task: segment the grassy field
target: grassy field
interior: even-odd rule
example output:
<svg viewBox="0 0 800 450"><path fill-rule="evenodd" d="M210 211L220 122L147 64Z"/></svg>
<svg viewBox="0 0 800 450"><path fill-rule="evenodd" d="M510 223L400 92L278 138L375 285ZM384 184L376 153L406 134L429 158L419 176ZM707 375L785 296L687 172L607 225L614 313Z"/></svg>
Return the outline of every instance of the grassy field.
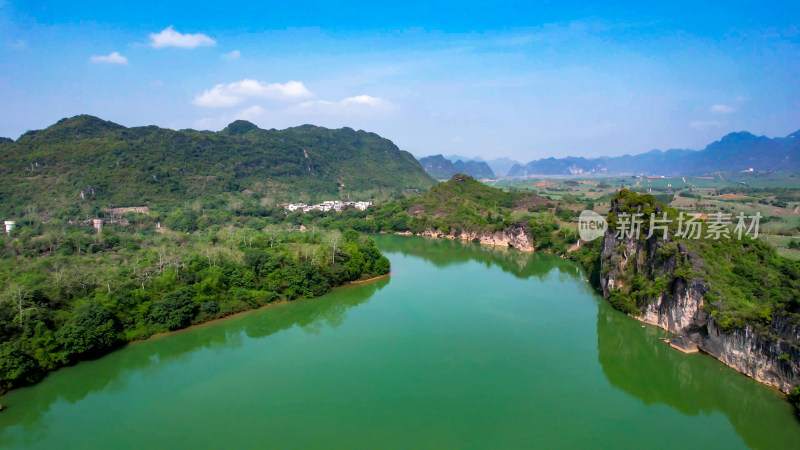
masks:
<svg viewBox="0 0 800 450"><path fill-rule="evenodd" d="M650 192L672 207L685 212L706 215L722 212L737 217L741 212L748 216L761 214L760 237L776 247L781 255L794 259L800 259L800 175L778 172L765 173L729 172L719 172L697 176L675 177L641 177L625 176L609 177L597 176L571 177L551 176L534 178L487 181L489 185L505 189L536 193L559 203L562 208L581 210L591 203L595 211L602 214L608 213L610 197L620 189L625 188L639 192ZM575 226L573 220L565 226Z"/></svg>

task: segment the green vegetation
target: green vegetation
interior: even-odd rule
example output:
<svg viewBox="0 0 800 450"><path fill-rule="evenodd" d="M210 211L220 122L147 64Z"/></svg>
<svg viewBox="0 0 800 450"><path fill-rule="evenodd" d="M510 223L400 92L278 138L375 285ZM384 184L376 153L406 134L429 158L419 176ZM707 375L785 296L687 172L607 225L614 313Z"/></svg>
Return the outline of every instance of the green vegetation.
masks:
<svg viewBox="0 0 800 450"><path fill-rule="evenodd" d="M610 212L610 201L619 189L627 189L632 192L651 194L659 202L670 208L687 213L705 215L721 212L736 216L743 214L750 216L761 214L760 238L777 247L779 255L795 260L800 260L800 249L791 244L800 237L800 176L790 172L747 172L715 173L698 176L683 176L648 178L634 176L567 178L544 178L509 180L501 180L490 184L504 189L535 193L562 204L592 203L592 209L601 214Z"/></svg>
<svg viewBox="0 0 800 450"><path fill-rule="evenodd" d="M581 264L584 268L588 276L588 280L592 286L599 286L601 269L600 254L602 247L602 239L598 239L588 242L584 242L582 246L570 252L566 255L569 259Z"/></svg>
<svg viewBox="0 0 800 450"><path fill-rule="evenodd" d="M297 225L316 226L341 230L350 228L365 232L406 232L421 234L426 231L437 232L447 235L459 235L463 233L491 233L515 229L524 231L532 240L537 250L565 255L569 247L577 242L578 237L575 226L564 226L575 219L576 213L536 195L505 191L488 186L467 175L459 174L447 182L438 184L424 194L387 202L376 209L367 211L346 211L341 213L325 214L318 212L305 214L297 213L288 216L288 220Z"/></svg>
<svg viewBox="0 0 800 450"><path fill-rule="evenodd" d="M334 130L307 125L281 130L263 130L248 122L236 121L220 132L163 129L153 126L129 128L86 115L62 120L47 129L25 133L17 141L0 145L0 214L4 220L38 211L52 218L75 219L83 208L148 205L151 209L167 210L183 203L216 201L233 208L246 199L253 199L262 205L273 205L282 201L314 201L332 199L385 199L406 191L416 192L434 183L410 153L399 150L392 142L373 133L345 128Z"/></svg>
<svg viewBox="0 0 800 450"><path fill-rule="evenodd" d="M762 240L748 238L694 239L674 236L678 211L664 206L650 195L622 190L612 198L612 211L608 215L609 227L616 229L619 213L643 213L646 219L652 212L659 216L663 211L673 220L670 224L670 240L666 243L654 241L654 246L641 246L643 253L649 248L656 253L654 265L644 264L639 272L636 264L618 276L624 289L611 292L609 300L616 308L630 314L638 315L645 306L663 293L671 291L674 282L681 280L687 283L696 278L704 279L709 290L704 297L704 310L714 318L721 330L728 332L748 324L763 334L768 333L768 325L777 317L784 317L792 324L800 320L800 263L780 256L772 246ZM604 262L604 269L609 272L620 265L621 253L626 249L622 248ZM686 256L677 251L679 244L687 247ZM671 260L674 266L665 271L665 265ZM645 219L643 228L646 232L649 223ZM646 253L640 256L646 261Z"/></svg>
<svg viewBox="0 0 800 450"><path fill-rule="evenodd" d="M771 321L778 316L787 317L793 324L800 320L800 292L798 288L800 281L800 262L789 260L778 255L773 247L760 240L743 239L719 240L686 240L688 247L698 252L704 263L702 278L705 279L710 290L704 297L704 310L713 316L723 331L728 331L749 324L765 332Z"/></svg>
<svg viewBox="0 0 800 450"><path fill-rule="evenodd" d="M649 220L652 214L659 219L663 217L663 213L667 213L667 217L671 219L675 219L679 213L675 210L671 210L667 208L653 195L634 192L624 188L612 197L611 210L607 217L608 226L613 230L617 229L620 214L626 214L630 216L637 214L642 214L642 230L647 231L650 226ZM674 226L677 224L669 224Z"/></svg>
<svg viewBox="0 0 800 450"><path fill-rule="evenodd" d="M47 224L21 226L10 235L3 235L0 262L0 392L38 380L47 372L82 359L96 357L128 341L147 338L153 334L181 328L279 301L318 296L343 283L380 276L389 273L389 261L379 252L371 238L361 236L355 231L316 233L285 232L267 227L263 230L233 226L209 228L206 232L191 233L175 232L155 233L152 227L143 226L150 218L143 217L141 222L133 222L127 226L108 224L99 235L90 227L53 221Z"/></svg>

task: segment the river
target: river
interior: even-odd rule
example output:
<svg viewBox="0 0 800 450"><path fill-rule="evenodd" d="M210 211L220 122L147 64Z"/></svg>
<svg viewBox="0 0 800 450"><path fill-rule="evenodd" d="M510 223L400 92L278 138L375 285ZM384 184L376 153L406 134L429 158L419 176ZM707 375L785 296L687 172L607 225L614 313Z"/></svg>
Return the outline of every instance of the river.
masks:
<svg viewBox="0 0 800 450"><path fill-rule="evenodd" d="M39 384L0 396L0 447L77 448L207 447L340 448L513 448L550 447L635 448L796 448L800 439L800 423L780 394L734 371L705 354L681 354L658 339L668 335L663 330L642 324L616 311L590 287L578 265L555 257L445 240L383 235L374 237L392 263L391 277L340 288L322 297L283 304L126 346L104 357L54 372Z"/></svg>

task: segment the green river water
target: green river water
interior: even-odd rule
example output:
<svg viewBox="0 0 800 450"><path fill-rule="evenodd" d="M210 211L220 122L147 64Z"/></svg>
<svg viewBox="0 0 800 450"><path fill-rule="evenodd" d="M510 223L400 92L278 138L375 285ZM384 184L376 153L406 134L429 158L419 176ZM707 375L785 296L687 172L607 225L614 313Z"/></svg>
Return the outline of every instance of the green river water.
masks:
<svg viewBox="0 0 800 450"><path fill-rule="evenodd" d="M667 333L619 314L589 286L577 265L554 257L457 242L385 235L374 237L393 264L390 278L340 288L322 297L273 306L247 314L127 346L104 357L55 372L39 384L0 396L0 447L72 448L237 447L306 448L590 448L799 448L800 424L780 394L730 369L707 355L676 352L658 339Z"/></svg>

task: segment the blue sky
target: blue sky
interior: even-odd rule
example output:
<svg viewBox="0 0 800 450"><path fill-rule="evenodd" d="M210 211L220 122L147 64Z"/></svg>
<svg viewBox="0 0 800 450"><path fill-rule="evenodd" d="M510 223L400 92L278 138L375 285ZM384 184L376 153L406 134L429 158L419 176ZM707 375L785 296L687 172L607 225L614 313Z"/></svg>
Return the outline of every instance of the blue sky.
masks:
<svg viewBox="0 0 800 450"><path fill-rule="evenodd" d="M377 132L418 156L440 153L514 158L525 162L539 157L620 155L658 148L699 148L729 132L745 130L770 136L784 136L800 128L800 4L793 2L638 2L596 5L562 2L306 2L107 2L32 2L0 0L0 135L15 138L27 130L43 128L63 117L88 113L129 126L147 125L218 130L234 119L245 118L264 128L282 128L308 123L332 127L346 126Z"/></svg>

